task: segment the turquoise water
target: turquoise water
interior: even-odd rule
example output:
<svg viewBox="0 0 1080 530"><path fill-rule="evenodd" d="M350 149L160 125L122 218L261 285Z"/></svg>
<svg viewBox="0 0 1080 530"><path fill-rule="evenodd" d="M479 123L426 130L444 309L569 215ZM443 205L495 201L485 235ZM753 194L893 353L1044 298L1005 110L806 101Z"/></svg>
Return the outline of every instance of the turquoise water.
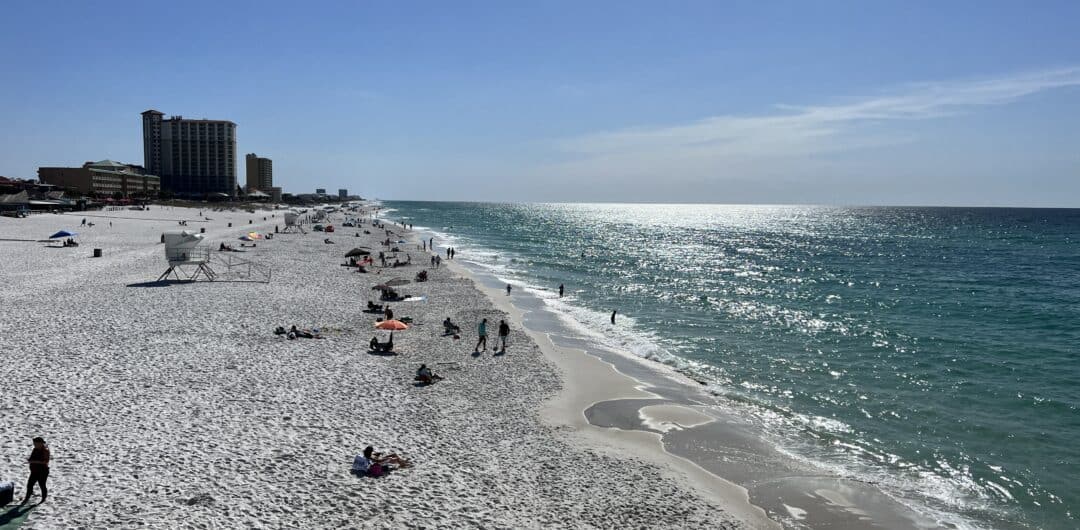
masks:
<svg viewBox="0 0 1080 530"><path fill-rule="evenodd" d="M913 506L979 527L1075 528L1080 500L1080 330L1080 210L924 208L844 208L789 206L512 204L385 202L390 216L436 231L436 243L457 246L459 258L490 269L505 280L544 291L553 308L579 321L583 327L602 325L614 307L620 312L621 345L631 353L668 363L710 382L710 388L737 409L769 425L777 441L793 453L841 473L870 480ZM560 300L551 291L564 282L567 297Z"/></svg>

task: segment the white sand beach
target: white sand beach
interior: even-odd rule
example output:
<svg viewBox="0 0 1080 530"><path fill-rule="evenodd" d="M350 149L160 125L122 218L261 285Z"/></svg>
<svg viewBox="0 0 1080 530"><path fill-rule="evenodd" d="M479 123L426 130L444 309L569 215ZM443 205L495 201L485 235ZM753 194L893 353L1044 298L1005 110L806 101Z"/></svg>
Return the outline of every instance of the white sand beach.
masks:
<svg viewBox="0 0 1080 530"><path fill-rule="evenodd" d="M411 243L400 245L414 265L359 274L341 264L348 249L363 245L378 251L382 233L367 225L334 233L281 234L241 253L212 253L216 263L228 256L254 261L273 270L270 283L218 282L154 284L166 267L160 234L168 230L205 228L214 249L251 230L270 232L283 223L282 212L202 212L213 220L201 222L196 210L154 206L147 211L88 212L93 227L80 227L81 215L35 215L26 219L0 218L0 239L42 239L62 228L78 231L79 248L50 248L36 242L0 241L0 352L4 385L0 393L0 480L16 481L16 503L23 495L31 437L44 436L53 451L48 501L33 509L22 528L238 528L403 527L426 528L754 528L774 526L746 500L746 492L659 450L654 435L591 427L582 411L597 400L640 396L632 381L596 358L557 349L542 337L524 333L512 308L498 303L456 266L428 267L428 256ZM396 278L412 279L419 270L429 270L430 281L398 286L399 293L427 297L424 301L391 303L396 318L411 317L416 325L394 335L396 356L369 355L367 344L373 335L376 315L360 311L368 300L378 299L371 286ZM379 478L359 478L348 473L352 458L368 445L406 457L415 465ZM498 320L511 321L511 344L505 356L491 354ZM320 329L324 338L290 340L272 333L276 326ZM492 338L487 352L474 356L475 324L487 317ZM433 386L415 387L412 376L422 362L446 378ZM464 329L460 341L443 335L442 320L448 316ZM656 422L693 422L673 410L655 409ZM92 258L92 249L103 248L104 257ZM374 234L355 238L365 228Z"/></svg>

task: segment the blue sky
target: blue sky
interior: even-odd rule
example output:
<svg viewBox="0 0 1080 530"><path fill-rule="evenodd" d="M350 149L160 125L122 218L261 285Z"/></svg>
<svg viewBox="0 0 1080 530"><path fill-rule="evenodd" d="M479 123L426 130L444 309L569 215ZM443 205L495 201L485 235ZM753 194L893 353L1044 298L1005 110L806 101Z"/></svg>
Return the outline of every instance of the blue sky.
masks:
<svg viewBox="0 0 1080 530"><path fill-rule="evenodd" d="M292 192L341 187L379 198L498 200L1080 206L1080 2L561 2L36 2L5 3L0 33L0 175L34 177L38 166L69 165L105 158L142 163L140 112L150 108L194 118L228 119L238 123L238 151L273 158L276 182Z"/></svg>

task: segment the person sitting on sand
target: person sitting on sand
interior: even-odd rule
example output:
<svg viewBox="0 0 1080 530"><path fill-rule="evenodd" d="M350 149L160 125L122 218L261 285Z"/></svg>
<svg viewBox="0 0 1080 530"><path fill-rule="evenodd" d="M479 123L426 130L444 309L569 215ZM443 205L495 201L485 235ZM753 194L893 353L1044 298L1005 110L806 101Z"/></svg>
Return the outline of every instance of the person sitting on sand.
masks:
<svg viewBox="0 0 1080 530"><path fill-rule="evenodd" d="M274 334L277 335L283 335L287 334L287 332L284 327L280 326L274 330Z"/></svg>
<svg viewBox="0 0 1080 530"><path fill-rule="evenodd" d="M367 309L370 311L381 311L383 307L383 305L379 304L375 304L371 301L367 301Z"/></svg>
<svg viewBox="0 0 1080 530"><path fill-rule="evenodd" d="M425 364L421 364L414 379L424 385L428 385L432 384L436 381L442 379L442 377L436 374L429 368Z"/></svg>
<svg viewBox="0 0 1080 530"><path fill-rule="evenodd" d="M355 457L351 470L352 473L358 476L365 476L378 477L393 469L389 466L395 466L399 468L411 467L411 463L395 454L385 455L379 452L375 452L373 446L369 446L364 449L362 454Z"/></svg>
<svg viewBox="0 0 1080 530"><path fill-rule="evenodd" d="M460 333L460 327L452 322L450 318L448 317L443 321L444 331L447 335Z"/></svg>
<svg viewBox="0 0 1080 530"><path fill-rule="evenodd" d="M373 336L373 337L369 343L370 351L393 352L393 332L391 332L388 342L384 343L380 343L377 338Z"/></svg>
<svg viewBox="0 0 1080 530"><path fill-rule="evenodd" d="M324 238L324 243L327 244L334 244L334 243L331 239L327 238L325 240Z"/></svg>

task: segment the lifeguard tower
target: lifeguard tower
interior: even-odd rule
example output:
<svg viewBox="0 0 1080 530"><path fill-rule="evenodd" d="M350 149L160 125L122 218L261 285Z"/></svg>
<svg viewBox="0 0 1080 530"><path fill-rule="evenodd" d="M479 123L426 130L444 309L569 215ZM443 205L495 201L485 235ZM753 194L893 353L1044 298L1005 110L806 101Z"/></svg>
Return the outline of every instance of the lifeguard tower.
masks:
<svg viewBox="0 0 1080 530"><path fill-rule="evenodd" d="M185 230L164 233L165 253L169 266L167 270L159 277L157 281L163 281L171 274L179 280L196 281L202 274L207 280L214 281L216 274L209 266L210 258L210 247L202 234ZM190 273L187 271L194 268Z"/></svg>
<svg viewBox="0 0 1080 530"><path fill-rule="evenodd" d="M163 233L165 252L169 267L156 281L160 282L166 280L171 275L181 281L196 281L202 278L208 281L220 280L225 281L255 282L268 283L271 277L271 272L269 268L251 261L228 255L220 262L225 268L222 276L210 267L211 255L211 247L203 234L184 230Z"/></svg>
<svg viewBox="0 0 1080 530"><path fill-rule="evenodd" d="M300 213L290 210L284 213L285 227L282 233L289 233L294 231L298 231L301 233L306 233L299 222Z"/></svg>

